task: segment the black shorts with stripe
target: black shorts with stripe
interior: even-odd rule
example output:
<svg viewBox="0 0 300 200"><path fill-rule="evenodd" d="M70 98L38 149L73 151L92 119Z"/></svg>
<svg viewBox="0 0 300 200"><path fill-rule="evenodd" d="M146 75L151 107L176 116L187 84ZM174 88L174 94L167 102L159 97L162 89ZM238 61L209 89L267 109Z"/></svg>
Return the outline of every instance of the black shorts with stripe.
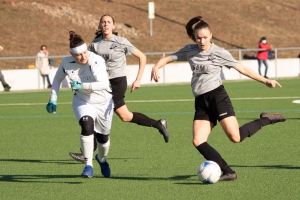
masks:
<svg viewBox="0 0 300 200"><path fill-rule="evenodd" d="M220 85L219 87L213 90L198 96L195 99L195 111L194 120L207 120L214 124L214 127L217 123L217 119L219 121L230 116L235 116L234 108L233 107L230 99L223 85Z"/></svg>
<svg viewBox="0 0 300 200"><path fill-rule="evenodd" d="M120 77L114 78L109 80L111 86L114 104L114 110L115 110L125 105L125 99L124 101L125 95L125 93L127 89L127 78L125 75L124 77Z"/></svg>

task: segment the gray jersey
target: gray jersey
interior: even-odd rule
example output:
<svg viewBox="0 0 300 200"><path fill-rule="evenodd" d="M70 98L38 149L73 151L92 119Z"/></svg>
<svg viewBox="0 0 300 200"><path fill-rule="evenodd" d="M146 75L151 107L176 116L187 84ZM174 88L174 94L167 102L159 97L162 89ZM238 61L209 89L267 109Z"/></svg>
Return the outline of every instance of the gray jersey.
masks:
<svg viewBox="0 0 300 200"><path fill-rule="evenodd" d="M190 65L192 72L193 72L191 82L191 86L195 97L210 91L218 87L222 84L221 75L220 77L221 68L224 66L230 69L230 68L235 67L238 63L227 50L216 45L213 43L208 51L201 51L197 44L191 44L187 45L183 48L177 52L170 55L173 61L177 60L178 61L188 61Z"/></svg>
<svg viewBox="0 0 300 200"><path fill-rule="evenodd" d="M126 76L126 70L125 72L126 62L126 55L129 55L133 53L136 49L126 38L113 35L110 39L106 40L103 40L102 36L99 37L93 40L90 45L88 49L93 52L103 57L106 63L107 69L108 74L110 79L118 77Z"/></svg>

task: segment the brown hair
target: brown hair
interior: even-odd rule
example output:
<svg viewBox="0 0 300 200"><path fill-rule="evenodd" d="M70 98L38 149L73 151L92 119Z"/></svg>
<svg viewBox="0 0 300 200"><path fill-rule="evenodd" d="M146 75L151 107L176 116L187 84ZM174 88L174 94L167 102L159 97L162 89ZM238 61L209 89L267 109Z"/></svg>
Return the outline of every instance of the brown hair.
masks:
<svg viewBox="0 0 300 200"><path fill-rule="evenodd" d="M40 50L42 50L44 46L47 50L47 46L43 44L42 46L41 44Z"/></svg>
<svg viewBox="0 0 300 200"><path fill-rule="evenodd" d="M96 37L95 35L95 39L101 36L102 36L102 31L100 27L100 24L98 27L98 28L95 33ZM103 14L105 15L102 15L99 21L99 24L101 23L103 17L108 16L112 18L113 22L113 24L115 24L115 20L114 19L111 15L107 14ZM113 30L113 32L111 32L115 35L118 35L118 32Z"/></svg>
<svg viewBox="0 0 300 200"><path fill-rule="evenodd" d="M70 44L70 48L74 48L79 46L85 43L83 39L82 39L80 35L77 34L73 31L69 31L69 38Z"/></svg>
<svg viewBox="0 0 300 200"><path fill-rule="evenodd" d="M266 37L263 36L260 40L261 43L263 41L261 40L266 40Z"/></svg>
<svg viewBox="0 0 300 200"><path fill-rule="evenodd" d="M195 42L196 42L195 36L194 34L196 30L200 29L209 28L207 29L211 30L209 24L203 20L201 16L196 16L198 17L195 17L189 20L190 21L186 24L186 28L187 34L189 37L190 38Z"/></svg>

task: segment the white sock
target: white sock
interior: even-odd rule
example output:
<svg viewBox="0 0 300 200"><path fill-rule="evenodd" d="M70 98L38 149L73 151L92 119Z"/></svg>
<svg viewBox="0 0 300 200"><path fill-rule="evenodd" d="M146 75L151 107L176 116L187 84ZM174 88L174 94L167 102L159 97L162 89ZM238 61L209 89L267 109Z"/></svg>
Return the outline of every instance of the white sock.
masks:
<svg viewBox="0 0 300 200"><path fill-rule="evenodd" d="M85 164L88 165L93 166L92 164L93 154L94 136L93 134L88 136L81 135L80 139L82 152L85 159Z"/></svg>
<svg viewBox="0 0 300 200"><path fill-rule="evenodd" d="M108 141L106 143L102 144L97 141L98 153L98 158L100 161L102 163L106 161L106 157L109 151L110 145L110 138L108 138Z"/></svg>

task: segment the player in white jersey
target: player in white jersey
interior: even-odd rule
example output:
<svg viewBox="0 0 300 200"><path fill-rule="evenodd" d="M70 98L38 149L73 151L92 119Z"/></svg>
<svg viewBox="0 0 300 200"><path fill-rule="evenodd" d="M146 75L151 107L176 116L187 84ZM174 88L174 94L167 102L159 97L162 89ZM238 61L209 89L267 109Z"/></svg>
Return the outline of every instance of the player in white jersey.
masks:
<svg viewBox="0 0 300 200"><path fill-rule="evenodd" d="M276 85L282 87L276 80L270 80L261 76L255 72L239 63L233 58L229 52L211 42L212 34L210 27L205 21L203 21L201 16L190 19L186 26L187 35L197 44L190 44L178 51L170 55L159 60L152 69L151 79L157 82L160 77L158 69L173 61L188 61L193 72L191 82L192 90L195 97L195 110L193 126L193 143L197 150L203 155L205 159L214 161L218 163L223 173L219 180L221 181L230 180L235 180L237 176L236 172L231 169L219 153L206 142L211 131L218 121L229 139L235 143L241 142L247 137L251 136L264 126L278 122L282 122L286 120L283 116L277 113L275 114L261 113L260 118L243 125L239 127L231 101L222 83L220 73L222 67L232 68L236 70L240 73L266 85L267 87L274 88Z"/></svg>
<svg viewBox="0 0 300 200"><path fill-rule="evenodd" d="M113 31L114 27L114 19L108 14L101 16L98 29L96 32L96 37L89 46L89 50L101 56L105 59L107 67L107 71L109 76L109 80L112 88L112 92L114 103L114 110L121 120L125 122L129 122L144 126L153 127L159 130L159 132L163 135L165 142L169 142L169 134L167 128L167 121L164 119L156 120L152 119L145 115L141 113L135 112L130 112L127 107L124 100L125 94L127 87L127 80L125 71L126 67L126 55L132 54L139 59L139 69L136 80L132 84L131 88L131 92L140 87L140 83L145 66L146 62L146 56L139 50L130 43L126 38L117 36L117 32ZM69 152L70 156L76 160L82 162L82 157L81 153L75 153Z"/></svg>
<svg viewBox="0 0 300 200"><path fill-rule="evenodd" d="M57 96L62 81L67 76L71 82L71 86L75 93L73 97L72 105L74 113L81 128L80 142L85 164L84 169L81 176L91 178L93 175L93 167L94 135L97 141L98 153L95 157L100 166L102 175L103 173L104 177L110 177L110 170L109 165L106 160L110 145L110 140L109 135L111 127L113 112L113 103L105 62L103 58L87 50L87 46L81 36L70 30L70 52L72 56L65 57L61 63L57 71L53 81L49 102L46 107L47 111L50 113L56 113L56 108Z"/></svg>

